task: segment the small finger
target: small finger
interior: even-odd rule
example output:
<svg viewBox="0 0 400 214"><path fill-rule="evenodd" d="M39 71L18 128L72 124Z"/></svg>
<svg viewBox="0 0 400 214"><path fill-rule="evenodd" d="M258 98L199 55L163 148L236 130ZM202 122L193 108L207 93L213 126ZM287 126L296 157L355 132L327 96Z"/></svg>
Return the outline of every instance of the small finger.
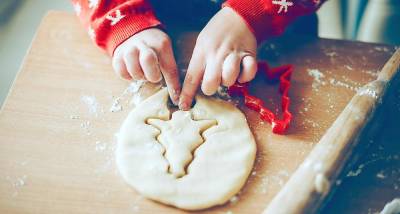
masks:
<svg viewBox="0 0 400 214"><path fill-rule="evenodd" d="M161 72L164 77L167 86L172 102L176 105L178 104L180 91L180 85L179 76L177 68L177 66L173 53L172 48L170 44L166 44L158 51L159 55L159 59Z"/></svg>
<svg viewBox="0 0 400 214"><path fill-rule="evenodd" d="M247 82L252 80L255 77L257 69L257 64L256 60L253 56L247 55L242 58L242 71L239 77L238 81L241 83Z"/></svg>
<svg viewBox="0 0 400 214"><path fill-rule="evenodd" d="M214 94L217 90L221 83L222 69L222 60L219 60L214 58L208 61L206 67L201 87L204 94L209 96Z"/></svg>
<svg viewBox="0 0 400 214"><path fill-rule="evenodd" d="M227 56L224 62L222 72L222 84L227 87L232 86L236 81L239 75L240 71L240 66L241 60L239 55L235 53L231 53L231 54Z"/></svg>
<svg viewBox="0 0 400 214"><path fill-rule="evenodd" d="M145 46L142 46L138 48L140 49L139 58L140 65L147 80L153 83L157 83L157 82L161 81L162 78L159 66L157 55L154 50L150 48Z"/></svg>
<svg viewBox="0 0 400 214"><path fill-rule="evenodd" d="M140 65L139 60L139 50L136 48L135 48L130 51L125 53L124 56L124 60L126 67L127 70L133 79L137 80L144 79L144 74Z"/></svg>
<svg viewBox="0 0 400 214"><path fill-rule="evenodd" d="M122 78L127 80L131 80L132 78L130 74L128 72L126 68L126 66L123 60L123 58L115 55L114 56L112 60L112 65L114 70L116 74Z"/></svg>

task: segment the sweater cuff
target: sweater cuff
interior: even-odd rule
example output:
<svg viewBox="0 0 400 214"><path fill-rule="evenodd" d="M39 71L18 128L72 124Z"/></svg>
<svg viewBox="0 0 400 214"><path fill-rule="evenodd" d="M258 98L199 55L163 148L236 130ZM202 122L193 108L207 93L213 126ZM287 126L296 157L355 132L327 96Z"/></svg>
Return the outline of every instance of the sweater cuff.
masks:
<svg viewBox="0 0 400 214"><path fill-rule="evenodd" d="M105 49L107 53L111 56L113 55L114 51L119 45L132 36L137 33L149 28L156 27L160 27L161 25L160 21L158 20L152 12L149 12L144 14L136 14L128 16L124 18L114 26L110 30L107 36L105 44Z"/></svg>
<svg viewBox="0 0 400 214"><path fill-rule="evenodd" d="M283 33L288 21L286 17L274 14L272 13L277 9L276 6L271 3L271 1L253 0L227 0L223 5L231 8L243 18L247 24L249 28L254 34L257 39L258 44L259 43L271 36L279 35Z"/></svg>

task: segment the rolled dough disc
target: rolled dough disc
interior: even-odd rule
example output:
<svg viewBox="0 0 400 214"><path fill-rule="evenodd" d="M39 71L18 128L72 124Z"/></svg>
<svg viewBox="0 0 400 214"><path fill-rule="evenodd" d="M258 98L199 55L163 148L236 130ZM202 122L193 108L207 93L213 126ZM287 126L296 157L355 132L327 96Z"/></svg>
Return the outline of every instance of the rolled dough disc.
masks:
<svg viewBox="0 0 400 214"><path fill-rule="evenodd" d="M250 173L254 163L256 151L255 141L244 116L235 106L225 101L213 98L206 98L200 95L196 96L196 104L189 112L177 111L172 114L167 106L168 94L166 87L145 100L132 110L124 122L120 130L116 155L117 166L124 180L141 194L150 199L188 210L198 210L225 203L241 189ZM179 143L173 140L179 138ZM161 127L160 123L166 125ZM184 125L186 123L193 125Z"/></svg>

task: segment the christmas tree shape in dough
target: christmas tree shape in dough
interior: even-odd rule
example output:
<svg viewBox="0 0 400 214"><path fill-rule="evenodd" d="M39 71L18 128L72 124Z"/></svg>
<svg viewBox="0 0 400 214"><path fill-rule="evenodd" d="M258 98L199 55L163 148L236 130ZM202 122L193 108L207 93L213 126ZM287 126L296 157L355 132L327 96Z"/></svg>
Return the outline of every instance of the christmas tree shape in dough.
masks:
<svg viewBox="0 0 400 214"><path fill-rule="evenodd" d="M185 170L192 160L193 158L193 151L201 145L205 141L201 135L203 132L212 126L218 123L214 120L197 120L199 121L192 120L190 112L186 111L177 111L172 114L172 119L167 121L158 119L148 119L147 123L159 129L162 132L157 136L157 140L163 145L166 151L164 155L169 163L169 173L173 174L177 178L181 177L185 175Z"/></svg>

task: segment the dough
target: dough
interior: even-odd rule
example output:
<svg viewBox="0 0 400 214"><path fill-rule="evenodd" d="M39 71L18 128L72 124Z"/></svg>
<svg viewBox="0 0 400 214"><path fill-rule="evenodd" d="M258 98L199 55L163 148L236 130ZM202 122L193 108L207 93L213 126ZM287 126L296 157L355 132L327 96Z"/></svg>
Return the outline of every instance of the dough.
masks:
<svg viewBox="0 0 400 214"><path fill-rule="evenodd" d="M121 127L116 154L117 167L125 181L143 195L153 200L188 210L198 210L225 203L241 189L250 173L255 159L256 149L255 141L244 116L236 107L225 101L213 98L206 98L202 96L196 96L196 105L189 111L177 111L171 114L167 106L168 94L166 87L138 105L128 116Z"/></svg>

